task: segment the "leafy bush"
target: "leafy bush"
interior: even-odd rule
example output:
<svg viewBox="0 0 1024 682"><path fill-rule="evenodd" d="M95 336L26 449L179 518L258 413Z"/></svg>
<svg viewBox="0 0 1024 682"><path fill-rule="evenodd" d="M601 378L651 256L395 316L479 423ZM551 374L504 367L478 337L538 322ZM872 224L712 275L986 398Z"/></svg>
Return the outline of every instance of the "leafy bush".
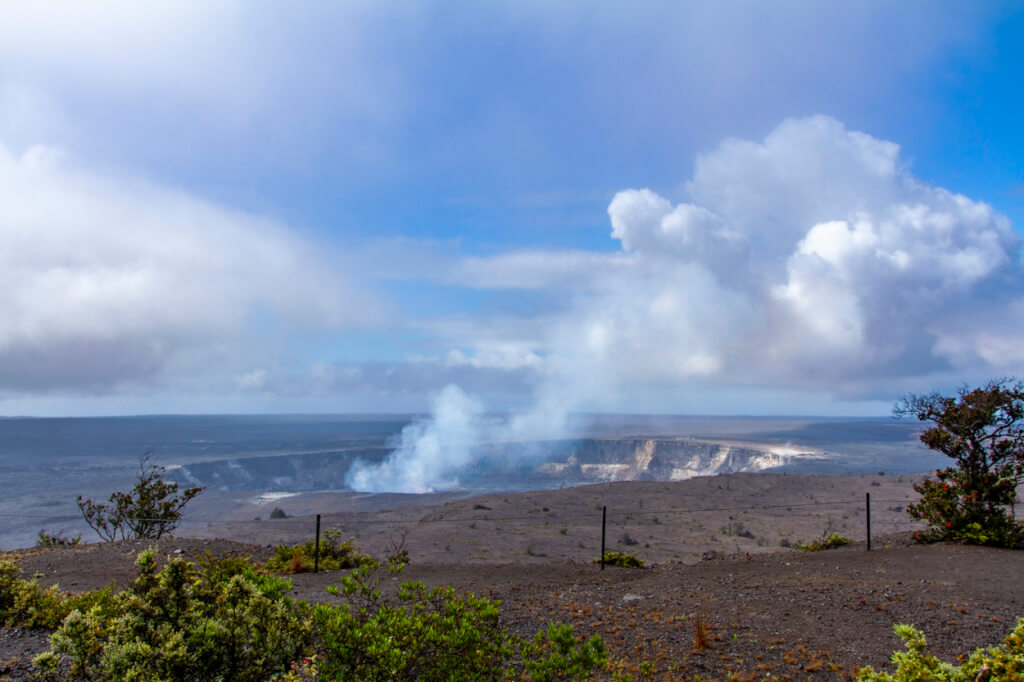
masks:
<svg viewBox="0 0 1024 682"><path fill-rule="evenodd" d="M914 682L928 680L951 682L975 682L979 680L1024 680L1024 618L1018 620L1015 628L1000 646L976 649L962 665L958 666L943 662L927 652L925 635L911 625L897 624L893 629L904 641L907 650L894 653L892 660L898 669L892 674L876 671L869 666L858 671L857 679L863 682Z"/></svg>
<svg viewBox="0 0 1024 682"><path fill-rule="evenodd" d="M532 642L524 643L522 650L523 666L524 670L534 682L542 682L559 679L588 679L593 671L602 669L607 663L607 651L602 640L597 634L582 642L575 639L572 626L551 622L546 630L538 631Z"/></svg>
<svg viewBox="0 0 1024 682"><path fill-rule="evenodd" d="M148 454L140 458L138 480L131 493L115 492L109 498L109 504L100 504L78 496L77 502L86 523L104 540L109 541L138 538L158 539L173 532L180 522L184 506L204 489L199 487L187 489L178 494L178 483L168 483L162 479L166 469L162 466L150 465Z"/></svg>
<svg viewBox="0 0 1024 682"><path fill-rule="evenodd" d="M907 505L907 511L910 516L929 524L929 529L915 533L914 537L918 542L959 541L974 544L1007 547L1014 546L1024 538L1021 525L1006 510L996 509L979 514L972 508L978 493L966 493L967 484L961 472L953 468L936 471L937 480L929 479L913 484L913 488L921 496L918 502ZM991 479L985 484L991 488L990 496L1000 496L1008 494L1009 481L1005 479L1000 481L993 476L979 477L975 480Z"/></svg>
<svg viewBox="0 0 1024 682"><path fill-rule="evenodd" d="M57 547L73 547L79 545L82 540L81 535L76 536L72 539L61 534L50 534L40 529L36 543L36 547L46 548Z"/></svg>
<svg viewBox="0 0 1024 682"><path fill-rule="evenodd" d="M805 544L800 544L796 545L798 549L805 551L819 551L837 548L851 543L851 540L842 536L837 532L833 533Z"/></svg>
<svg viewBox="0 0 1024 682"><path fill-rule="evenodd" d="M922 396L908 395L893 408L896 415L912 415L933 425L921 434L920 439L925 445L952 458L956 465L936 472L936 477L913 485L921 497L918 502L907 506L909 516L928 524L928 530L915 534L917 541L930 542L947 540L1008 547L1024 542L1024 526L1015 520L1013 511L1018 483L1024 478L1024 383L1003 379L975 389L961 388L956 396L944 396L938 393Z"/></svg>
<svg viewBox="0 0 1024 682"><path fill-rule="evenodd" d="M171 558L159 572L151 549L138 555L139 576L131 588L115 596L106 590L71 597L52 588L52 596L32 597L38 607L52 606L63 622L51 636L51 650L34 659L43 679L210 680L278 680L282 682L303 682L319 679L496 680L526 675L535 680L588 679L607 665L607 653L600 637L577 641L570 626L553 624L530 640L523 640L501 627L497 601L456 594L451 587L429 589L419 582L403 582L394 596L384 597L377 562L364 563L328 591L343 598L341 606L322 604L315 607L285 597L290 581L261 573L247 557L212 558L208 553L194 564L183 558ZM12 613L23 586L36 584L19 578L20 571L13 563L0 561L0 614ZM392 576L404 565L397 559L388 566Z"/></svg>
<svg viewBox="0 0 1024 682"><path fill-rule="evenodd" d="M533 680L589 679L594 671L603 669L608 657L602 640L597 635L584 642L574 639L571 626L551 624L531 641L522 640L501 627L497 602L469 595L457 595L451 587L426 588L421 582L402 582L395 597L385 597L379 586L382 579L370 577L379 566L375 561L359 567L328 590L346 601L339 607L320 605L314 608L315 630L322 644L316 660L320 674L328 679L409 680L493 680L511 677L516 668L529 674ZM394 563L389 566L391 575L399 572L403 565Z"/></svg>
<svg viewBox="0 0 1024 682"><path fill-rule="evenodd" d="M613 551L607 551L604 555L604 564L628 568L645 568L645 561L637 556L636 553L629 553ZM601 563L601 557L597 557L593 559L593 563Z"/></svg>
<svg viewBox="0 0 1024 682"><path fill-rule="evenodd" d="M286 671L289 662L299 657L310 645L309 607L282 597L278 578L266 593L233 564L217 565L210 561L200 573L195 565L182 558L170 559L163 571L157 572L152 550L140 554L137 563L141 571L132 589L117 596L117 617L98 607L72 611L51 637L52 651L36 658L36 665L56 677L59 656L69 657L72 678L98 679L198 679L264 680Z"/></svg>
<svg viewBox="0 0 1024 682"><path fill-rule="evenodd" d="M321 642L320 672L329 679L492 679L505 667L513 652L511 636L500 627L498 605L486 599L456 595L451 587L428 590L420 581L401 584L396 598L385 598L378 588L379 580L371 581L369 577L378 564L371 562L358 568L328 591L347 600L340 608L322 604L314 608L314 619Z"/></svg>
<svg viewBox="0 0 1024 682"><path fill-rule="evenodd" d="M75 594L61 590L56 585L45 588L38 584L39 576L24 580L21 568L11 561L0 559L0 623L10 627L37 627L51 629L58 627L66 616L76 609L87 609L95 606L110 614L113 597L109 588L80 594Z"/></svg>
<svg viewBox="0 0 1024 682"><path fill-rule="evenodd" d="M331 529L324 532L319 545L319 568L326 570L333 570L353 568L363 565L372 561L371 557L360 552L353 538L341 541L341 529ZM265 564L267 570L279 573L299 573L313 570L317 549L315 541L308 541L291 546L279 545L275 548L275 556L267 560Z"/></svg>
<svg viewBox="0 0 1024 682"><path fill-rule="evenodd" d="M271 519L280 519L287 518L287 514L279 507L274 507L274 509L270 512L269 517Z"/></svg>

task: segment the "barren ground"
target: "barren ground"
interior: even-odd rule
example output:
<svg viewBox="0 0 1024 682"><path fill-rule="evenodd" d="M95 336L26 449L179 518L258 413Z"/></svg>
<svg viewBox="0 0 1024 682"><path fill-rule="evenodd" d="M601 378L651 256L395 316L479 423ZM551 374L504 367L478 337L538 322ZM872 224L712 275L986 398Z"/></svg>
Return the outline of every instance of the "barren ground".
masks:
<svg viewBox="0 0 1024 682"><path fill-rule="evenodd" d="M580 635L601 634L622 667L636 673L642 661L653 665L655 679L725 679L733 672L759 680L770 675L803 679L843 679L863 664L884 668L900 643L892 632L893 623L914 623L926 633L933 652L947 660L1001 640L1024 612L1024 552L953 545L914 545L902 506L913 497L909 478L742 474L670 483L622 483L522 494L500 494L455 501L442 506L404 507L387 512L323 514L322 527L340 527L366 551L379 555L403 537L413 559L401 578L446 585L501 600L506 625L525 636L552 620L572 623ZM132 581L134 556L150 543L128 542L59 550L32 550L16 553L27 573L40 573L43 581L76 591ZM259 560L273 553L268 544L309 539L315 520L303 517L205 528L188 534L205 536L161 541L159 554L246 553ZM26 679L30 657L47 646L44 633L0 629L0 678ZM608 506L608 549L635 551L654 565L646 570L600 568L590 561L600 550L601 506ZM293 596L309 600L329 600L325 587L338 579L337 572L293 575ZM856 541L841 549L810 553L781 547L782 541L807 541L833 529ZM864 542L864 493L872 493L873 546L869 553ZM711 626L711 648L694 648L694 623L703 617ZM328 500L317 499L316 508L328 509Z"/></svg>

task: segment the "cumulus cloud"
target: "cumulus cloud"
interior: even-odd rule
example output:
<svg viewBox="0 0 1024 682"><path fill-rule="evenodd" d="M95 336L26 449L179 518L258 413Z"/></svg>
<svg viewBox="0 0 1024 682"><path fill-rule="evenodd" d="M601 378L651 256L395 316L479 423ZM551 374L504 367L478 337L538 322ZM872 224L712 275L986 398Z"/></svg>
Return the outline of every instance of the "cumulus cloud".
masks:
<svg viewBox="0 0 1024 682"><path fill-rule="evenodd" d="M374 301L342 276L326 251L315 248L276 222L220 207L187 194L134 179L102 174L83 168L54 148L34 147L19 156L0 146L0 297L0 390L110 387L120 383L155 378L173 364L196 354L238 355L257 351L286 328L339 329L368 322L374 315Z"/></svg>
<svg viewBox="0 0 1024 682"><path fill-rule="evenodd" d="M594 365L639 387L659 375L673 381L692 376L715 377L726 383L824 388L867 376L891 377L895 371L915 376L948 369L965 318L983 308L1002 318L1020 272L1020 239L1005 217L986 204L922 182L909 171L896 144L847 129L835 119L819 116L785 121L760 142L731 139L698 158L693 179L685 186L689 200L675 205L647 189L621 191L608 206L613 235L636 260L629 272L603 273L588 296L579 299L571 325L584 333L560 335L560 351L568 354L570 345L594 355Z"/></svg>
<svg viewBox="0 0 1024 682"><path fill-rule="evenodd" d="M820 116L785 121L760 141L730 139L697 159L693 180L686 184L687 200L676 204L648 189L627 189L615 195L608 208L613 237L621 243L620 253L600 255L616 267L586 267L588 260L572 253L568 267L575 269L577 290L567 311L550 319L543 345L535 348L544 368L533 408L509 419L516 433L557 430L570 409L631 409L630 399L648 392L679 393L731 386L786 394L798 389L838 399L888 392L898 380L904 392L919 382L955 379L1021 369L1024 332L1017 323L1022 302L1020 239L1006 218L986 204L923 182L911 173L896 144L851 130L832 118ZM555 254L474 260L472 269L491 272L492 281L547 286L553 278L521 274L552 270ZM422 459L424 450L404 444L389 465ZM476 435L500 434L492 428Z"/></svg>

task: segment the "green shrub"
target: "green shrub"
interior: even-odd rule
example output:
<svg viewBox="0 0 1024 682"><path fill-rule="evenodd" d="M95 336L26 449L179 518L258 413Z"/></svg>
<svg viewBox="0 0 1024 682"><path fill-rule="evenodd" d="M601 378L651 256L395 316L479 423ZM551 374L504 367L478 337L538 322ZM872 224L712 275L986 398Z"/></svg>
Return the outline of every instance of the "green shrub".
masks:
<svg viewBox="0 0 1024 682"><path fill-rule="evenodd" d="M78 495L77 501L81 514L88 525L104 540L109 541L138 538L157 539L171 534L180 522L184 506L204 489L199 487L187 489L178 494L178 483L168 483L162 479L166 468L150 464L148 454L140 458L137 482L130 493L116 492L111 495L107 504L99 504Z"/></svg>
<svg viewBox="0 0 1024 682"><path fill-rule="evenodd" d="M287 670L289 662L299 657L310 645L309 608L278 595L279 579L265 592L231 561L223 568L209 561L202 571L183 558L174 558L158 573L152 551L143 552L136 561L141 571L132 588L117 597L117 617L97 606L71 612L51 638L52 653L38 658L36 664L54 676L59 655L70 659L70 673L74 678L146 680L207 679L264 680Z"/></svg>
<svg viewBox="0 0 1024 682"><path fill-rule="evenodd" d="M925 635L911 625L897 624L893 629L904 641L907 650L894 653L892 660L897 667L894 673L877 672L869 666L858 671L857 679L863 682L914 682L928 680L940 682L974 682L978 680L1005 681L1024 679L1024 618L1018 620L1015 628L1000 646L976 649L962 665L957 666L941 661L927 652Z"/></svg>
<svg viewBox="0 0 1024 682"><path fill-rule="evenodd" d="M842 536L837 532L833 532L831 535L825 536L805 544L796 544L797 548L804 551L819 551L837 548L851 543L851 540Z"/></svg>
<svg viewBox="0 0 1024 682"><path fill-rule="evenodd" d="M532 642L525 642L522 649L523 668L533 682L543 682L560 679L588 679L593 671L602 669L607 663L607 651L602 639L596 634L588 640L583 642L574 639L572 626L551 622L546 630L538 631Z"/></svg>
<svg viewBox="0 0 1024 682"><path fill-rule="evenodd" d="M499 602L468 595L457 595L452 587L427 588L420 582L402 582L395 597L384 597L380 577L370 578L380 565L374 562L359 567L328 590L345 601L340 607L321 605L314 608L315 630L322 646L317 653L317 667L326 679L392 680L493 680L512 677L516 668L539 680L567 679L590 679L593 672L604 668L608 655L599 636L582 643L573 637L571 626L552 625L529 642L520 639L500 626ZM401 564L390 565L391 575L402 570Z"/></svg>
<svg viewBox="0 0 1024 682"><path fill-rule="evenodd" d="M1014 519L1014 511L1018 485L1024 477L1024 383L1002 378L975 389L961 388L955 397L935 393L923 396L907 395L893 408L896 415L912 415L933 425L920 434L920 440L930 448L943 453L954 461L954 466L936 471L936 478L913 484L914 489L921 496L918 502L906 506L910 516L927 524L928 529L914 535L919 542L954 541L1008 547L1024 543L1024 525Z"/></svg>
<svg viewBox="0 0 1024 682"><path fill-rule="evenodd" d="M325 531L319 545L319 569L332 570L354 568L372 561L371 557L360 552L353 538L341 541L342 530L337 529ZM275 556L267 560L265 564L267 570L277 573L298 573L312 571L317 551L315 541L308 541L291 546L279 545L275 548Z"/></svg>
<svg viewBox="0 0 1024 682"><path fill-rule="evenodd" d="M644 568L646 564L644 560L640 558L634 553L629 553L613 551L609 551L604 553L604 563L608 565L617 566L627 568ZM601 563L601 557L597 557L593 559L593 563Z"/></svg>
<svg viewBox="0 0 1024 682"><path fill-rule="evenodd" d="M0 622L9 627L38 627L52 630L58 627L66 616L76 609L88 609L96 606L106 613L112 613L113 596L109 588L78 594L60 590L56 585L45 588L38 584L39 575L27 580L22 578L22 569L10 560L0 560Z"/></svg>
<svg viewBox="0 0 1024 682"><path fill-rule="evenodd" d="M279 507L275 507L269 515L269 519L280 519L287 518L287 514Z"/></svg>
<svg viewBox="0 0 1024 682"><path fill-rule="evenodd" d="M278 680L282 682L303 682L319 679L497 680L526 675L535 680L588 679L606 667L607 653L600 637L577 641L570 626L551 624L530 641L519 638L500 625L499 602L456 593L450 586L429 589L419 582L402 582L394 596L383 596L377 562L364 563L328 591L343 599L341 606L323 604L313 607L283 596L291 582L261 573L246 556L215 559L206 553L195 565L183 558L172 558L159 572L151 549L138 557L139 575L131 588L115 596L107 589L69 597L53 588L54 609L67 615L51 637L51 650L34 659L43 679L132 680ZM0 562L0 607L10 613L24 585L35 585L18 577L19 569L10 562ZM401 571L403 564L397 559L389 565L391 576ZM46 598L35 596L37 606L47 606Z"/></svg>
<svg viewBox="0 0 1024 682"><path fill-rule="evenodd" d="M23 580L21 568L9 560L0 560L0 620L9 627L15 626L53 628L71 611L66 605L67 595L54 586L44 588L38 584L39 575L30 580Z"/></svg>
<svg viewBox="0 0 1024 682"><path fill-rule="evenodd" d="M36 547L46 548L55 547L73 547L79 545L82 540L81 535L70 538L61 534L50 534L40 529L36 543Z"/></svg>

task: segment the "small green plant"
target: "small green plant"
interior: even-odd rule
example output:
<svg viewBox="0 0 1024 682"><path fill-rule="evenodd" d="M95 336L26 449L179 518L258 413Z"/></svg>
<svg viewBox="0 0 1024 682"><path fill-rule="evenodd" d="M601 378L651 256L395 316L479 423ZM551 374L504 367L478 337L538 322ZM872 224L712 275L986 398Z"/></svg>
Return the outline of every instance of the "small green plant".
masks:
<svg viewBox="0 0 1024 682"><path fill-rule="evenodd" d="M809 543L796 545L797 548L804 551L819 551L837 548L851 543L851 539L841 536L838 532L834 532L829 535L813 540Z"/></svg>
<svg viewBox="0 0 1024 682"><path fill-rule="evenodd" d="M319 545L319 558L318 567L325 570L333 570L353 568L370 562L372 558L360 552L353 538L341 541L341 529L331 529L324 532ZM278 545L275 549L275 556L267 560L265 564L267 570L278 573L300 573L314 570L317 547L315 541L307 541L292 546ZM406 564L409 556L405 551Z"/></svg>
<svg viewBox="0 0 1024 682"><path fill-rule="evenodd" d="M40 529L36 543L36 547L44 548L63 547L73 547L79 545L82 540L81 535L70 538L61 534L51 534Z"/></svg>
<svg viewBox="0 0 1024 682"><path fill-rule="evenodd" d="M280 519L287 518L287 514L279 507L275 507L269 514L269 519Z"/></svg>
<svg viewBox="0 0 1024 682"><path fill-rule="evenodd" d="M579 641L574 637L572 626L551 622L546 630L538 631L532 642L521 642L521 654L524 670L534 682L543 682L562 679L589 679L593 671L603 669L607 662L607 651L602 639L597 634L585 641Z"/></svg>
<svg viewBox="0 0 1024 682"><path fill-rule="evenodd" d="M96 606L108 611L112 599L110 589L104 589L76 595L59 589L56 585L44 588L39 583L39 576L35 576L30 580L25 580L22 576L22 569L10 560L0 560L0 623L10 627L37 627L51 630L57 627L67 615L76 609L87 609Z"/></svg>
<svg viewBox="0 0 1024 682"><path fill-rule="evenodd" d="M109 541L138 538L149 539L158 539L173 532L181 520L183 507L204 489L199 487L186 489L178 493L178 483L168 483L163 479L165 467L150 464L148 452L140 458L136 484L130 493L116 492L111 495L107 504L99 504L78 495L77 502L85 522L103 539Z"/></svg>
<svg viewBox="0 0 1024 682"><path fill-rule="evenodd" d="M1018 619L1015 629L1007 636L1002 645L977 649L959 666L944 662L927 652L925 635L911 625L899 624L894 626L895 633L903 639L906 649L893 654L892 661L897 667L894 673L879 672L868 666L858 671L857 680L864 682L914 682L928 680L951 682L975 682L979 680L1024 680L1024 618Z"/></svg>
<svg viewBox="0 0 1024 682"><path fill-rule="evenodd" d="M613 551L607 551L604 555L604 564L628 568L644 568L646 564L644 560L640 558L634 553L629 553ZM601 557L597 557L593 559L593 563L601 563Z"/></svg>

